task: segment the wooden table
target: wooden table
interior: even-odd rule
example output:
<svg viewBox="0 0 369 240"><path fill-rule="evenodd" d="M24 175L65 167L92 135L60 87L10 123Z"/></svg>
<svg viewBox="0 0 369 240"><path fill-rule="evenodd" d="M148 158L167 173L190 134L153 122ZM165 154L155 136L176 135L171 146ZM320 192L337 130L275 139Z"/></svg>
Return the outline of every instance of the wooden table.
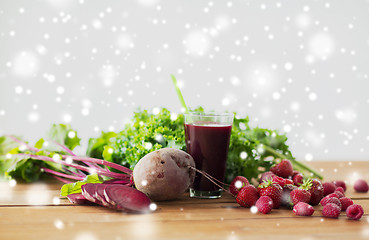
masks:
<svg viewBox="0 0 369 240"><path fill-rule="evenodd" d="M109 209L97 206L83 206L71 205L68 200L58 198L61 184L56 183L18 184L12 187L7 183L0 183L0 240L15 239L53 239L88 240L107 239L111 240L130 239L223 239L230 240L247 239L275 239L369 239L369 193L354 193L352 186L352 180L360 176L369 181L369 162L311 162L307 164L324 173L325 181L337 179L347 180L348 188L346 195L352 198L354 202L363 206L365 213L360 221L348 220L343 211L338 219L322 218L320 205L315 207L315 212L312 217L296 217L290 209L275 209L268 216L260 213L252 214L248 208L240 208L232 197L225 195L219 199L190 199L186 193L180 200L165 202L157 202L158 208L154 213L141 215L120 213Z"/></svg>

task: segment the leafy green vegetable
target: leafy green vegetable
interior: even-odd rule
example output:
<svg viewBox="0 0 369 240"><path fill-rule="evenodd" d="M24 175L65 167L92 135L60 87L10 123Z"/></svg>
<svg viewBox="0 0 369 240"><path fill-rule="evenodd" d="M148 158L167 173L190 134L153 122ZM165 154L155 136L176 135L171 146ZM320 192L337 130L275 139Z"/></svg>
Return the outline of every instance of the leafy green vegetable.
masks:
<svg viewBox="0 0 369 240"><path fill-rule="evenodd" d="M150 113L146 110L139 109L135 112L131 122L125 125L121 132L102 132L101 137L89 139L87 155L96 158L104 159L133 169L139 160L147 154L160 148L169 147L186 150L184 131L184 114L175 114L163 107L158 113ZM311 175L322 179L322 176L303 164L295 160L286 142L288 138L283 134L279 134L278 131L256 127L250 127L248 118L236 118L233 124L226 173L226 182L231 182L234 177L240 175L245 176L250 180L258 177L261 172L268 171L276 158L285 158L291 160L295 168L306 175ZM22 153L17 144L6 137L0 137L0 175L4 176L22 179L26 181L36 181L42 174L41 169L54 170L66 170L57 164L45 161L39 162L35 159L26 157L20 158L11 158L7 157L7 152ZM46 139L54 141L72 150L80 144L80 139L70 125L60 124L53 124ZM37 153L38 154L50 157L54 154L72 153L64 147L46 144L45 139L41 139L35 144L35 148L43 150ZM172 79L183 108L189 112L173 74ZM69 194L77 190L84 181L75 184L65 185L64 191ZM193 111L205 111L200 106Z"/></svg>
<svg viewBox="0 0 369 240"><path fill-rule="evenodd" d="M103 155L105 160L111 161L133 169L137 162L144 156L150 152L165 147L173 147L186 151L184 131L184 119L182 114L177 115L171 114L169 110L162 108L158 114L149 113L147 110L139 110L135 112L131 123L127 124L121 132L117 133L116 137L107 141L103 133L101 137L93 141L106 142L105 149L101 152L102 147L96 148L91 148L90 151L100 152L99 154ZM284 134L280 134L275 130L266 129L257 127L253 128L249 126L249 118L236 118L233 124L227 165L226 174L226 182L231 182L234 177L238 175L242 175L250 179L258 177L261 172L268 171L273 164L275 158L286 158L291 160L300 171L304 171L308 174L313 171L295 160L286 142L287 138ZM193 111L203 111L203 108L198 108Z"/></svg>
<svg viewBox="0 0 369 240"><path fill-rule="evenodd" d="M176 147L174 148L185 150L185 144L183 128L183 115L177 115L171 114L169 110L164 108L157 114L150 113L146 110L135 112L132 123L127 124L121 132L117 136L115 141L110 146L114 149L112 160L117 163L128 166L133 169L137 162L145 155L151 152L164 147Z"/></svg>
<svg viewBox="0 0 369 240"><path fill-rule="evenodd" d="M28 153L28 150L22 150L19 143L15 141L8 136L0 136L0 178L12 178L29 182L37 181L45 175L41 169L46 168L57 171L59 171L63 168L58 164L51 162L41 162L38 160L30 158L26 156L13 156L17 154ZM79 144L80 140L77 135L77 132L70 127L70 125L60 124L53 124L48 133L46 139L52 141L45 145L46 141L42 138L35 143L34 147L41 150L37 154L51 157L55 154L65 154L65 151L59 146L52 144L53 141L66 146L71 149L75 148ZM53 153L50 156L47 152Z"/></svg>
<svg viewBox="0 0 369 240"><path fill-rule="evenodd" d="M101 159L103 156L104 147L114 141L116 136L117 136L117 133L113 132L102 132L100 137L98 138L90 138L88 144L87 150L86 152L88 156Z"/></svg>
<svg viewBox="0 0 369 240"><path fill-rule="evenodd" d="M81 186L87 183L102 183L103 181L103 180L99 175L95 174L90 174L92 175L87 175L85 179L82 181L78 181L74 183L71 183L65 184L62 186L60 195L64 197L70 194L79 193L81 193Z"/></svg>
<svg viewBox="0 0 369 240"><path fill-rule="evenodd" d="M260 128L251 128L249 125L249 118L238 118L236 117L233 124L226 173L226 181L229 182L235 177L239 175L246 176L248 179L257 178L260 173L269 170L274 163L273 159L279 157L291 159L294 159L286 143L287 139L286 135L280 135L276 130L272 130ZM273 149L273 152L267 151L265 147L269 147ZM280 156L276 156L275 152L280 153Z"/></svg>
<svg viewBox="0 0 369 240"><path fill-rule="evenodd" d="M62 144L66 146L71 150L73 150L76 146L80 145L80 141L81 139L77 136L77 132L71 128L72 127L68 124L53 124L49 131L47 135L47 138L55 141L60 144Z"/></svg>

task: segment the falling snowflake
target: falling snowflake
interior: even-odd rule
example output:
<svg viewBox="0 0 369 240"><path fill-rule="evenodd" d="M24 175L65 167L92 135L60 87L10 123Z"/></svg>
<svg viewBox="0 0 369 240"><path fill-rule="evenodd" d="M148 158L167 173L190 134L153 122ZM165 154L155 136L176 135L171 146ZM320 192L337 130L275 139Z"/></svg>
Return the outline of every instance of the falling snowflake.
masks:
<svg viewBox="0 0 369 240"><path fill-rule="evenodd" d="M186 49L186 53L187 53L194 56L202 56L204 55L210 50L211 46L211 41L209 37L201 31L197 30L196 30L189 33L185 36L184 43Z"/></svg>
<svg viewBox="0 0 369 240"><path fill-rule="evenodd" d="M35 75L38 71L40 67L40 61L36 54L30 51L22 51L15 56L12 65L12 70L14 75L21 77L31 77Z"/></svg>

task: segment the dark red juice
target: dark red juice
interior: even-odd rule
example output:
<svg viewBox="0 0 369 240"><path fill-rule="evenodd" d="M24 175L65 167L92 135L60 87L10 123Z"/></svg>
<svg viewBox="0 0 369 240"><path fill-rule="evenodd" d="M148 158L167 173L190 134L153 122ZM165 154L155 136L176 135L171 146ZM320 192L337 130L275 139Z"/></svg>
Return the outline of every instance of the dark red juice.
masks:
<svg viewBox="0 0 369 240"><path fill-rule="evenodd" d="M227 157L232 126L228 125L204 124L197 124L185 124L186 143L187 151L194 159L196 164L196 168L206 172L220 181L224 181ZM197 172L192 188L195 190L204 191L215 191L220 189L206 178Z"/></svg>

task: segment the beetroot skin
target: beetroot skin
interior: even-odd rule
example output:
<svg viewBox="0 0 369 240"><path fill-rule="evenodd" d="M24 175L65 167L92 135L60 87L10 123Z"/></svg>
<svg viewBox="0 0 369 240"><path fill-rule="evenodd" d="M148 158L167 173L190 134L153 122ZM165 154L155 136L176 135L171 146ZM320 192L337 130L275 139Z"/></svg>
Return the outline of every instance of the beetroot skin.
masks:
<svg viewBox="0 0 369 240"><path fill-rule="evenodd" d="M170 148L164 148L152 152L144 156L136 165L133 172L133 177L136 188L146 194L151 200L156 201L172 200L181 196L190 186L193 182L195 177L195 163L191 155L181 150Z"/></svg>

